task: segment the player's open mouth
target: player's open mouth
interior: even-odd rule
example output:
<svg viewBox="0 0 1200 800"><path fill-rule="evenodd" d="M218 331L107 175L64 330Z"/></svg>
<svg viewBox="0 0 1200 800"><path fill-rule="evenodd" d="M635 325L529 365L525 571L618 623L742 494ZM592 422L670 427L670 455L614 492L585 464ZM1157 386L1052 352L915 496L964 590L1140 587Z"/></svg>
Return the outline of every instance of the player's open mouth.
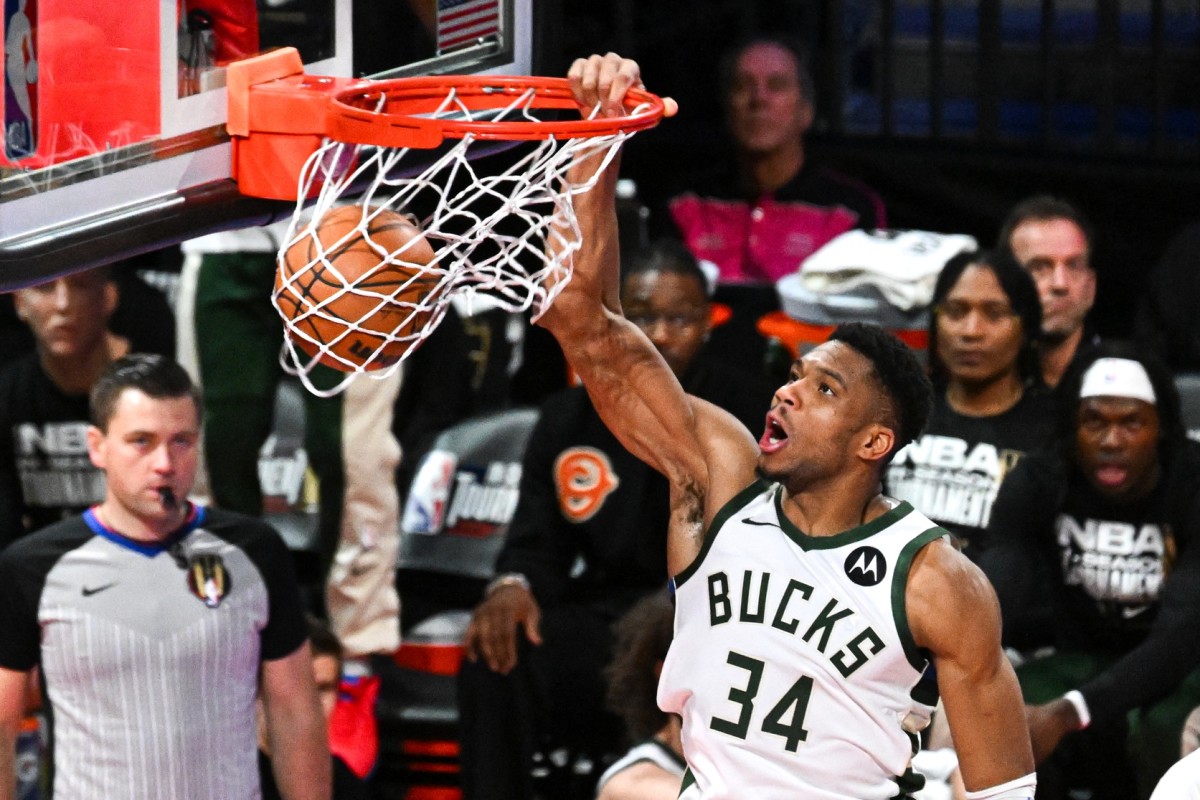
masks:
<svg viewBox="0 0 1200 800"><path fill-rule="evenodd" d="M786 442L788 438L788 434L776 419L768 416L764 432L759 442L760 448L763 452L773 452L781 448Z"/></svg>

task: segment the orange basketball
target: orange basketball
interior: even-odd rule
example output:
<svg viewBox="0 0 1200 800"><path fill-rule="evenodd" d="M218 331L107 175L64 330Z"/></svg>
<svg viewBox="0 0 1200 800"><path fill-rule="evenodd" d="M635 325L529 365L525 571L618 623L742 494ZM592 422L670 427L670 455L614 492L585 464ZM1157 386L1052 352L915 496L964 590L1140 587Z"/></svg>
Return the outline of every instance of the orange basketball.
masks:
<svg viewBox="0 0 1200 800"><path fill-rule="evenodd" d="M288 247L278 266L275 285L276 305L289 321L292 341L310 356L321 353L320 362L341 371L374 370L392 366L415 345L415 338L433 315L432 307L419 305L430 300L440 278L421 269L427 265L436 266L433 249L409 217L384 209L343 206L329 210L302 236Z"/></svg>

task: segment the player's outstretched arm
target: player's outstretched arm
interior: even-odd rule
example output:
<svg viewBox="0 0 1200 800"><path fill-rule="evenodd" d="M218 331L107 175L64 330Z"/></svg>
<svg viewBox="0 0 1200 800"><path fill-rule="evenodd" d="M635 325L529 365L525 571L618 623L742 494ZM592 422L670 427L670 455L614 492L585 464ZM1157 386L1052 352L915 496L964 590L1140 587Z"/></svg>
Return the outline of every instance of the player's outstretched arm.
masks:
<svg viewBox="0 0 1200 800"><path fill-rule="evenodd" d="M916 644L931 652L966 791L977 792L1026 779L1028 794L1003 795L1032 798L1034 765L1020 689L1013 669L1002 652L1000 637L1001 625L998 601L982 572L944 540L936 540L917 553L909 580L906 603L910 627Z"/></svg>
<svg viewBox="0 0 1200 800"><path fill-rule="evenodd" d="M757 451L752 437L734 417L710 404L688 396L650 340L621 314L618 296L619 255L615 192L619 162L614 159L589 192L575 197L574 204L581 235L581 249L575 254L572 278L539 322L558 338L571 365L582 380L600 416L627 449L670 479L678 508L684 505L706 524L720 506L751 481ZM641 85L636 63L611 54L577 60L568 74L581 106L616 104L630 86ZM576 164L568 177L575 184L585 183L601 163L599 155ZM690 562L686 547L681 557L671 556L673 572Z"/></svg>

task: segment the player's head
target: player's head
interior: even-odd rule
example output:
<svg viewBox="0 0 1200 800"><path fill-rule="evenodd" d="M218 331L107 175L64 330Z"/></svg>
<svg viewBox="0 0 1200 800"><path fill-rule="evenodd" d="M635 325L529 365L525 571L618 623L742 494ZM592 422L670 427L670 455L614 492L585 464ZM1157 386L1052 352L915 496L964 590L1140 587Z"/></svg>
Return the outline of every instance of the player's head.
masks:
<svg viewBox="0 0 1200 800"><path fill-rule="evenodd" d="M920 435L924 428L932 406L933 390L925 371L911 349L893 335L877 326L859 323L849 323L837 327L827 340L844 342L866 357L883 394L879 408L879 421L893 428L895 440L884 464L897 452Z"/></svg>
<svg viewBox="0 0 1200 800"><path fill-rule="evenodd" d="M624 721L629 738L634 741L646 740L663 728L667 721L667 714L658 708L656 697L659 676L673 637L673 606L665 593L656 593L640 600L613 626L616 638L614 659L605 671L607 682L607 707Z"/></svg>
<svg viewBox="0 0 1200 800"><path fill-rule="evenodd" d="M14 292L14 304L18 317L30 327L41 355L56 359L89 358L98 348L105 347L109 321L117 306L119 291L108 267L101 267L58 278Z"/></svg>
<svg viewBox="0 0 1200 800"><path fill-rule="evenodd" d="M178 523L184 500L192 488L198 464L200 428L200 397L186 372L173 361L160 355L136 354L114 361L96 382L91 392L91 425L88 430L88 451L93 464L106 473L105 505L114 504L123 512L162 534Z"/></svg>
<svg viewBox="0 0 1200 800"><path fill-rule="evenodd" d="M647 335L677 376L683 376L706 339L710 327L710 306L707 296L707 282L693 255L681 243L663 239L634 254L623 270L621 300L625 315Z"/></svg>
<svg viewBox="0 0 1200 800"><path fill-rule="evenodd" d="M307 618L309 639L312 655L314 680L326 719L330 718L336 704L342 670L344 654L343 646L327 624L309 614Z"/></svg>
<svg viewBox="0 0 1200 800"><path fill-rule="evenodd" d="M735 47L724 56L720 65L720 85L730 131L739 150L752 156L762 156L798 146L814 121L815 109L814 84L807 68L807 55L799 43L784 35L756 36Z"/></svg>
<svg viewBox="0 0 1200 800"><path fill-rule="evenodd" d="M1130 343L1110 340L1085 350L1073 361L1059 386L1060 408L1059 443L1064 454L1071 459L1090 484L1100 493L1118 499L1140 499L1156 486L1162 465L1169 461L1186 438L1179 397L1170 372L1157 357Z"/></svg>
<svg viewBox="0 0 1200 800"><path fill-rule="evenodd" d="M898 449L920 434L929 413L933 390L916 356L903 343L877 326L854 323L838 327L826 342L801 356L793 365L787 382L776 391L759 446L758 472L766 478L781 481L796 491L816 481L854 472L873 482Z"/></svg>
<svg viewBox="0 0 1200 800"><path fill-rule="evenodd" d="M1032 278L1004 251L960 253L948 261L937 279L932 300L933 313L930 325L930 349L933 380L939 391L954 382L970 385L986 385L1014 373L1028 383L1040 374L1037 344L1041 327L1041 307Z"/></svg>
<svg viewBox="0 0 1200 800"><path fill-rule="evenodd" d="M1011 210L1000 231L997 248L1009 250L1020 265L1032 275L1037 286L1043 312L1043 337L1052 342L1064 340L1082 329L1085 317L1095 301L1096 276L1091 264L1093 233L1090 223L1079 209L1065 200L1047 195L1040 195L1023 200Z"/></svg>

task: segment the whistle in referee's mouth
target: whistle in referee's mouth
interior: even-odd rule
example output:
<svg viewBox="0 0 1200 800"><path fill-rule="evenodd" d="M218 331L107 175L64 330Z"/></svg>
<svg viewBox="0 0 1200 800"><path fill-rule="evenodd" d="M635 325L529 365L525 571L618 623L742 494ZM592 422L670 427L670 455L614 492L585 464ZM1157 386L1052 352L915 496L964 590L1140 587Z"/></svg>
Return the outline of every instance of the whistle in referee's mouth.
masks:
<svg viewBox="0 0 1200 800"><path fill-rule="evenodd" d="M171 488L167 487L160 487L158 491L161 502L165 510L172 511L177 507L177 500Z"/></svg>

